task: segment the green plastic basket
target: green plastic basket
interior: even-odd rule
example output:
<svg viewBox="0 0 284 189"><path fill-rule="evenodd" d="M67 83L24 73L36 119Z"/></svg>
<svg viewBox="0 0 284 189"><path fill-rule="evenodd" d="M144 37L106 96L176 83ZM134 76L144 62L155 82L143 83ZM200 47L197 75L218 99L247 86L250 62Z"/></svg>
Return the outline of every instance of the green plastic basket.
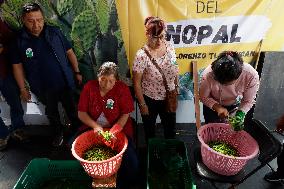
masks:
<svg viewBox="0 0 284 189"><path fill-rule="evenodd" d="M92 179L87 175L79 162L75 160L51 160L44 158L36 158L31 161L28 165L15 185L13 189L39 189L43 183L53 180L58 179L68 179L76 181L89 181L91 186Z"/></svg>
<svg viewBox="0 0 284 189"><path fill-rule="evenodd" d="M196 187L193 182L188 161L187 150L185 146L184 142L178 140L172 139L168 140L164 139L149 139L148 152L147 180L147 189L195 189Z"/></svg>

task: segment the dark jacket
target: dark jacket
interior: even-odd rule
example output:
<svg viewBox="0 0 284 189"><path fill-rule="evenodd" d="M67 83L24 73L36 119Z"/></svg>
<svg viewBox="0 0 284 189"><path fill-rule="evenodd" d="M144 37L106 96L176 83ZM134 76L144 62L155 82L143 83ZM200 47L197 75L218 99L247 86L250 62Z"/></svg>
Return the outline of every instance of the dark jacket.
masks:
<svg viewBox="0 0 284 189"><path fill-rule="evenodd" d="M60 65L64 78L67 84L70 88L74 89L75 87L74 77L71 65L68 59L66 52L66 48L68 51L68 47L66 47L64 43L65 37L59 29L59 28L52 26L45 25L43 30L44 36L46 40L56 59ZM30 38L31 40L31 35L27 32L25 28L23 28L20 32L17 39L17 45L20 51L20 52L24 52L24 50L31 47L32 46ZM27 75L31 75L31 78L27 78L31 86L33 84L38 85L37 81L32 80L32 73L28 73L30 69L26 68L25 71ZM21 55L21 60L23 64L28 65L29 65L29 61L35 61L23 55ZM52 73L50 73L51 75L52 77ZM40 52L43 53L45 52Z"/></svg>

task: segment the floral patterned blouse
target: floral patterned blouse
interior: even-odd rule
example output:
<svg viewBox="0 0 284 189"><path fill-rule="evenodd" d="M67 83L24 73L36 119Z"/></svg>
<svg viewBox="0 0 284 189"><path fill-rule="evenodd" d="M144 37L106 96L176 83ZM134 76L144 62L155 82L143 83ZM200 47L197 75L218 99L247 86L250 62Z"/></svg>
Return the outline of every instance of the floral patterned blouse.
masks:
<svg viewBox="0 0 284 189"><path fill-rule="evenodd" d="M142 78L142 90L143 94L153 99L158 100L164 100L166 96L166 92L161 73L159 71L152 62L143 49L137 51L135 59L133 65L133 71L139 73L143 73ZM168 84L169 90L175 90L175 85L174 81L178 74L178 66L176 61L176 57L174 47L170 43L166 42L166 52L163 56L156 59L157 63L163 71L166 78ZM150 52L149 47L146 45L143 46Z"/></svg>

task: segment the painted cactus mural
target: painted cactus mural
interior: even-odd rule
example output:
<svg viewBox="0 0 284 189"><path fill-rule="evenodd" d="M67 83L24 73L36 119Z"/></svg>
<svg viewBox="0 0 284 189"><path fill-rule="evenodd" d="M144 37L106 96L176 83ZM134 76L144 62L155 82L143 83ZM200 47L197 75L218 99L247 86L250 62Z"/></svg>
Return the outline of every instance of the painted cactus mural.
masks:
<svg viewBox="0 0 284 189"><path fill-rule="evenodd" d="M1 5L1 16L4 21L14 30L18 30L22 26L20 14L22 9L22 7L25 3L30 2L35 2L30 0L5 0ZM43 10L45 13L46 22L53 25L58 25L56 20L56 16L53 10L49 1L50 0L42 0L40 1L35 1L36 2L37 2L42 5Z"/></svg>
<svg viewBox="0 0 284 189"><path fill-rule="evenodd" d="M128 65L124 48L114 0L38 0L34 1L28 0L11 0L7 1L4 1L1 6L2 14L2 18L13 30L17 30L22 27L20 20L21 7L28 2L38 2L44 10L46 23L59 26L70 41L72 41L74 49L80 64L80 68L84 76L84 81L95 78L97 68L105 61L112 61L118 63L120 68L120 74L123 79L125 79L128 71ZM111 51L112 55L111 55L105 51Z"/></svg>
<svg viewBox="0 0 284 189"><path fill-rule="evenodd" d="M123 41L116 8L115 0L34 0L6 0L1 5L1 14L2 18L13 30L17 30L22 27L20 16L22 6L28 2L38 2L44 10L46 22L52 25L59 26L69 40L72 41L73 47L79 61L80 70L83 74L83 78L84 82L95 78L98 67L105 61L111 61L117 63L120 69L119 72L122 80L127 82L130 81L129 67ZM179 76L180 95L179 100L193 100L193 87L192 74L188 72ZM199 74L200 76L203 70L199 70Z"/></svg>

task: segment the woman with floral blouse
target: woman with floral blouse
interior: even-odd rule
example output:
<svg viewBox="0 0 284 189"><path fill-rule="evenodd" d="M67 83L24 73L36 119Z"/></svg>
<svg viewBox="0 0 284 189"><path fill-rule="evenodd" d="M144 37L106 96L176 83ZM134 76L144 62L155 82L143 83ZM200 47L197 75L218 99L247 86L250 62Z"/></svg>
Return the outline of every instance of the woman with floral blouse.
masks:
<svg viewBox="0 0 284 189"><path fill-rule="evenodd" d="M147 40L145 45L137 51L133 66L133 80L135 93L138 101L144 127L146 142L150 138L155 137L155 129L156 119L159 114L164 129L164 134L165 138L174 138L175 136L176 112L166 112L166 89L164 84L162 75L155 65L153 63L147 54L147 51L154 60L155 60L165 76L169 90L173 90L177 87L178 67L176 60L175 50L172 45L165 40L165 24L163 20L157 17L147 17L144 23L146 31L146 36Z"/></svg>

